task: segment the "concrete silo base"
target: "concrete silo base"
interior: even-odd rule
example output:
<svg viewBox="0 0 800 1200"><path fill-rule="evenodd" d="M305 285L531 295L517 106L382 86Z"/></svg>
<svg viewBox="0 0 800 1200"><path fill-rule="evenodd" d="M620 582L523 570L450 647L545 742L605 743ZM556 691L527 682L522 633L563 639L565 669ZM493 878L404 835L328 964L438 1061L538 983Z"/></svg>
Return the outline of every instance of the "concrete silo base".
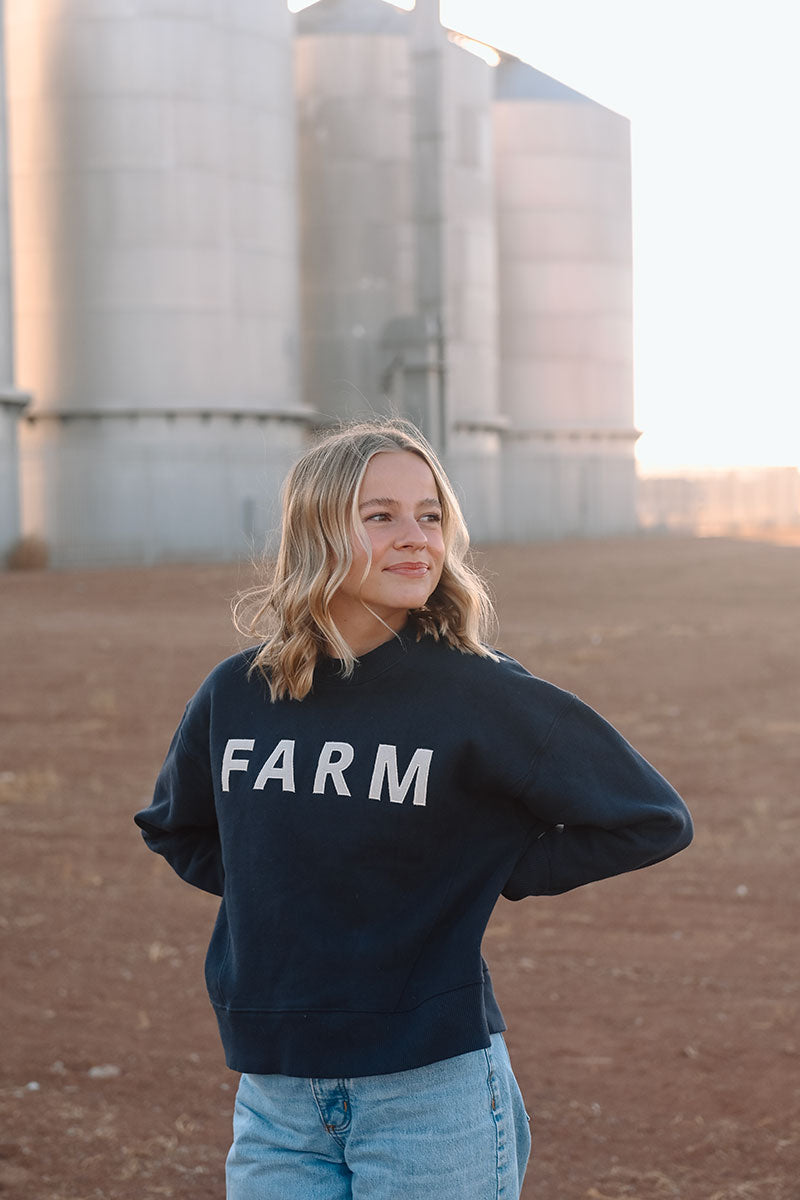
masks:
<svg viewBox="0 0 800 1200"><path fill-rule="evenodd" d="M43 538L50 547L53 566L136 564L146 565L164 561L228 561L260 554L274 538L278 523L278 492L286 471L304 447L307 418L303 414L197 413L76 414L27 420L19 433L24 484L22 500L23 532Z"/></svg>
<svg viewBox="0 0 800 1200"><path fill-rule="evenodd" d="M637 435L634 431L626 436L547 431L539 434L508 435L505 441L503 460L505 509L504 518L504 535L507 540L518 542L565 537L600 537L634 533L637 528L635 501L636 489L636 472L633 448Z"/></svg>
<svg viewBox="0 0 800 1200"><path fill-rule="evenodd" d="M18 457L18 425L21 413L30 398L14 389L7 387L0 389L0 561L4 558L20 535L20 513Z"/></svg>
<svg viewBox="0 0 800 1200"><path fill-rule="evenodd" d="M444 461L460 502L473 542L489 542L504 540L502 501L503 490L500 421L488 422L484 425L457 425L449 439Z"/></svg>

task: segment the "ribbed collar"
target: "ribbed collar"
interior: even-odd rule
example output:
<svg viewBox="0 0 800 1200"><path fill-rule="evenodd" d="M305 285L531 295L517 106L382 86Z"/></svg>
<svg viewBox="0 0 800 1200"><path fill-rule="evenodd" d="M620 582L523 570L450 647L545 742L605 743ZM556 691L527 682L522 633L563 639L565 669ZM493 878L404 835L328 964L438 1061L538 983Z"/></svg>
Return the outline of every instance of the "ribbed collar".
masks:
<svg viewBox="0 0 800 1200"><path fill-rule="evenodd" d="M342 660L325 658L316 666L314 674L313 691L356 686L369 681L392 669L397 663L401 661L416 643L416 636L412 626L407 624L398 634L368 653L357 659L352 676L346 679L342 675Z"/></svg>

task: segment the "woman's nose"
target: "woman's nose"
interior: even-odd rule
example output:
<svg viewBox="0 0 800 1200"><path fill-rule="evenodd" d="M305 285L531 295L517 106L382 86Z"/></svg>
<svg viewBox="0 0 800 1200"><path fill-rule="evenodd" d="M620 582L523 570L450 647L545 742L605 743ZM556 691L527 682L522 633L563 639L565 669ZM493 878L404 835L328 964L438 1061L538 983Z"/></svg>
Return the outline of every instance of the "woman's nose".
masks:
<svg viewBox="0 0 800 1200"><path fill-rule="evenodd" d="M407 545L424 546L427 544L427 535L424 528L417 519L412 516L409 516L401 520L394 543L399 546Z"/></svg>

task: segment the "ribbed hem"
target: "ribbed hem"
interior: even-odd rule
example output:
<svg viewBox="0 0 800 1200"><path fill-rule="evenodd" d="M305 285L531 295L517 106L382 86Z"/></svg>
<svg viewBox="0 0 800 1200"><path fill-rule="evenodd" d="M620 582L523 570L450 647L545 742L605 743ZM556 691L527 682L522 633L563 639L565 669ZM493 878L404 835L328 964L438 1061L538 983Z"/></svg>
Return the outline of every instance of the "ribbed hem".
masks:
<svg viewBox="0 0 800 1200"><path fill-rule="evenodd" d="M235 1072L325 1078L344 1078L395 1073L489 1047L491 1034L504 1031L505 1025L489 984L485 993L483 984L472 985L433 998L409 1012L383 1013L283 1011L279 1012L233 1011L214 1006L228 1066Z"/></svg>

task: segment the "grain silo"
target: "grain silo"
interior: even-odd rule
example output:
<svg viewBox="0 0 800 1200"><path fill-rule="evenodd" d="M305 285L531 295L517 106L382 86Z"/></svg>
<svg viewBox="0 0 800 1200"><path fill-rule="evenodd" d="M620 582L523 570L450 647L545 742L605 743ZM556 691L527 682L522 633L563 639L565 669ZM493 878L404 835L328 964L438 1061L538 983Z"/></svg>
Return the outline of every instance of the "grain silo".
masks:
<svg viewBox="0 0 800 1200"><path fill-rule="evenodd" d="M491 112L491 68L450 39L440 23L437 0L418 0L413 13L400 12L377 0L321 0L297 15L296 72L299 136L304 396L307 404L339 417L388 410L408 416L422 428L446 458L477 537L496 536L499 523L500 418L497 409L496 274Z"/></svg>
<svg viewBox="0 0 800 1200"><path fill-rule="evenodd" d="M375 0L321 0L292 19L284 3L191 3L186 0L5 0L13 269L10 273L0 165L0 472L1 547L15 535L15 435L24 398L15 390L9 331L13 311L16 376L35 395L19 426L23 532L43 535L57 564L231 558L259 547L272 524L279 483L314 420L390 410L414 419L444 455L477 540L624 533L636 528L632 388L630 156L628 121L515 59L503 58L442 28L437 0L418 0L412 13Z"/></svg>
<svg viewBox="0 0 800 1200"><path fill-rule="evenodd" d="M415 169L418 270L417 305L422 318L440 332L441 383L439 443L461 498L473 537L490 541L501 534L500 432L505 424L499 413L497 365L497 290L491 108L493 69L440 26L437 0L418 0L413 16L415 87Z"/></svg>
<svg viewBox="0 0 800 1200"><path fill-rule="evenodd" d="M571 535L593 536L632 531L636 526L632 362L632 280L629 121L515 59L506 58L497 69L494 107L500 312L500 390L510 426L505 436L506 530L515 539Z"/></svg>
<svg viewBox="0 0 800 1200"><path fill-rule="evenodd" d="M411 310L414 300L414 268L412 168L412 90L408 15L373 0L323 0L296 16L295 69L297 104L300 227L303 394L307 404L332 416L362 416L386 406L381 397L384 365L381 341L387 322Z"/></svg>
<svg viewBox="0 0 800 1200"><path fill-rule="evenodd" d="M19 516L19 489L17 428L20 414L27 400L14 386L13 324L11 290L11 260L8 212L6 112L3 41L3 4L0 0L0 562L17 540L20 531Z"/></svg>
<svg viewBox="0 0 800 1200"><path fill-rule="evenodd" d="M55 562L153 561L163 557L230 558L261 542L271 518L265 506L302 439L307 418L299 403L297 380L298 285L296 260L295 163L290 17L284 4L195 4L180 0L53 4L43 0L7 0L7 55L11 126L11 189L14 232L17 370L36 398L22 429L23 523L53 544Z"/></svg>

